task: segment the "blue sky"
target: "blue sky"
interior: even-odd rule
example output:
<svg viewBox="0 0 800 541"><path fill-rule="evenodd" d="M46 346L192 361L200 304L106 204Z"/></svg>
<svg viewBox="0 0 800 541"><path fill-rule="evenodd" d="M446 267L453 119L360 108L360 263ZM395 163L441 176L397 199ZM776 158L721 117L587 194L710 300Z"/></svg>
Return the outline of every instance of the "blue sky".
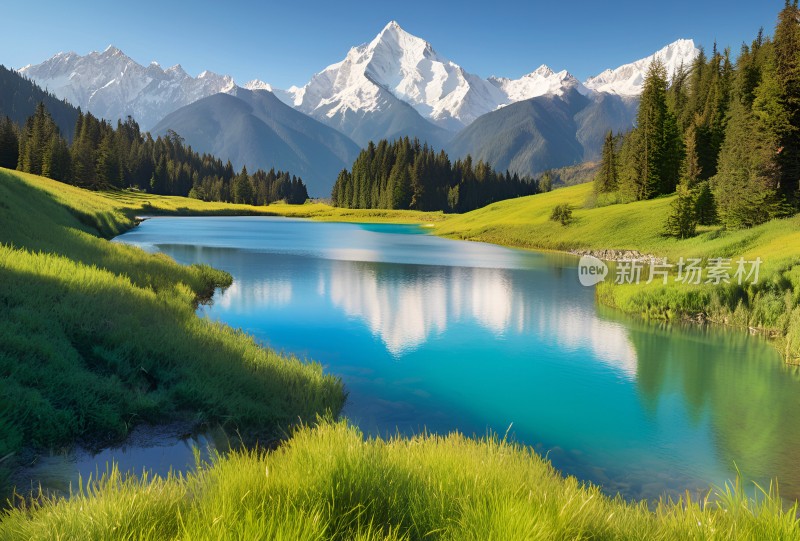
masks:
<svg viewBox="0 0 800 541"><path fill-rule="evenodd" d="M16 68L43 60L62 50L84 54L114 44L142 65L156 59L164 68L179 63L193 76L205 69L232 75L240 84L257 77L281 88L305 83L311 75L342 59L351 46L370 41L389 20L397 20L404 29L429 41L439 53L480 76L518 77L545 63L557 70L568 69L580 79L648 55L678 38L690 38L710 49L714 41L737 52L743 40L749 43L762 25L770 35L784 0L723 1L675 0L668 2L630 1L520 1L444 2L403 0L383 3L345 0L319 1L245 2L238 0L178 2L144 0L131 2L41 0L35 3L12 0L3 7L5 23L0 34L0 63Z"/></svg>

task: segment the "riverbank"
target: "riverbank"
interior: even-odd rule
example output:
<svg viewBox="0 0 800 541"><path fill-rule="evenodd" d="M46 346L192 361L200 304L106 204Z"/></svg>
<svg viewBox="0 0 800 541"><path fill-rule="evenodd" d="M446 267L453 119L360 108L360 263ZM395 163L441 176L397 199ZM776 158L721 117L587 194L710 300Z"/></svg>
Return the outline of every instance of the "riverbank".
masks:
<svg viewBox="0 0 800 541"><path fill-rule="evenodd" d="M672 280L667 283L614 285L612 278L597 285L597 302L631 314L651 319L713 322L763 334L772 338L788 363L800 363L800 216L770 222L748 230L726 231L718 226L699 228L697 237L681 240L663 236L663 226L675 196L594 208L593 185L585 184L563 188L542 194L502 201L462 215L448 215L441 212L425 212L373 209L342 209L319 203L300 205L275 204L265 207L204 202L181 197L157 196L135 191L90 192L41 177L30 176L29 181L72 209L79 218L85 212L99 216L97 229L106 239L134 226L137 215L258 215L296 217L327 221L410 223L426 225L433 234L451 238L492 243L516 248L574 253L645 253L644 259L665 258L674 264L681 259L700 258L705 266L710 258L762 259L758 284L685 285ZM549 219L553 209L558 204L568 204L573 210L573 219L566 227Z"/></svg>
<svg viewBox="0 0 800 541"><path fill-rule="evenodd" d="M800 217L777 220L747 230L727 231L718 226L701 228L696 237L681 240L663 236L663 227L674 196L628 204L591 208L593 186L581 185L526 198L504 201L448 220L435 228L436 233L445 236L531 249L635 252L667 259L671 264L697 257L705 267L711 258L728 258L735 263L740 257L747 261L761 260L758 282L708 284L688 285L675 281L675 268L666 285L659 280L646 285L648 265L644 266L641 283L617 285L609 279L597 285L597 300L605 305L648 318L669 320L684 319L708 321L760 332L777 339L776 344L788 362L795 362L800 355ZM573 221L567 227L548 219L554 205L567 203L573 207Z"/></svg>
<svg viewBox="0 0 800 541"><path fill-rule="evenodd" d="M100 442L121 438L137 422L162 422L171 418L218 419L257 439L300 418L309 423L323 409L337 414L344 396L340 382L315 366L282 357L262 348L245 335L195 317L194 305L216 287L229 283L231 277L207 267L181 267L169 259L103 240L133 226L136 214L258 214L260 210L127 193L97 194L34 177L0 170L0 306L0 361L5 384L0 413L2 444L12 451L30 443L44 447L85 439ZM344 422L299 429L276 451L235 453L186 477L124 479L114 474L67 500L41 500L5 513L0 523L1 539L84 538L190 538L384 539L649 538L795 538L800 532L796 506L786 512L775 493L752 502L741 491L719 491L710 502L663 504L652 514L644 502L632 504L603 496L598 488L564 477L530 450L496 440L476 440L457 436L366 440ZM390 212L374 218L401 221L408 214ZM142 198L142 204L125 201L127 197ZM353 221L365 220L356 212Z"/></svg>
<svg viewBox="0 0 800 541"><path fill-rule="evenodd" d="M218 422L252 442L285 435L297 421L313 422L319 414L338 414L346 398L340 379L324 374L321 367L262 348L247 334L196 316L197 304L209 298L216 288L231 284L230 275L203 265L181 266L169 258L103 239L133 226L133 215L106 197L37 177L4 171L0 171L0 375L2 382L0 405L0 484L25 456L35 456L35 451L69 446L77 442L93 449L123 440L134 426L185 420L197 425Z"/></svg>

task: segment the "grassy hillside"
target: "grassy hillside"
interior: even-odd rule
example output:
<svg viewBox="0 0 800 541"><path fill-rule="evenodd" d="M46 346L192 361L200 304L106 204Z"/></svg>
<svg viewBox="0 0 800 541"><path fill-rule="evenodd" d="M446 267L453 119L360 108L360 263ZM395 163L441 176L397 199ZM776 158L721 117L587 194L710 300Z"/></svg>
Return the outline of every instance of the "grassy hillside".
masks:
<svg viewBox="0 0 800 541"><path fill-rule="evenodd" d="M218 421L240 430L247 439L274 435L300 419L313 420L319 412L338 413L345 401L341 381L323 374L320 366L284 357L260 347L248 335L195 316L195 305L219 287L229 285L231 276L205 266L182 267L163 255L149 255L139 249L110 242L100 237L118 233L133 224L129 208L107 197L36 177L0 170L0 441L0 471L12 468L21 449L44 449L79 442L102 444L123 438L133 425L144 422L156 423L183 418L195 422ZM168 199L158 203L164 211L174 202Z"/></svg>
<svg viewBox="0 0 800 541"><path fill-rule="evenodd" d="M612 205L595 208L586 208L593 198L593 185L589 183L560 189L538 195L502 201L462 215L454 215L434 229L440 235L494 243L523 248L557 250L584 249L628 249L677 259L681 256L715 257L760 255L764 259L774 263L800 253L800 217L784 220L777 220L749 230L724 231L719 227L701 228L699 235L691 239L679 240L663 236L664 223L669 213L674 196L627 204ZM567 226L549 220L553 208L562 203L572 204L574 222Z"/></svg>
<svg viewBox="0 0 800 541"><path fill-rule="evenodd" d="M758 284L741 286L737 284L688 286L670 281L666 286L660 283L615 285L607 281L597 287L600 302L629 312L655 318L697 317L735 326L758 328L780 339L779 346L791 362L800 357L800 216L770 222L748 230L726 231L718 227L704 227L696 237L684 240L664 237L663 230L674 196L633 203L592 208L593 185L587 184L557 190L543 194L500 202L466 214L451 217L433 229L437 235L487 242L522 248L554 250L632 250L667 258L673 264L681 258L727 258L753 260L758 256L763 260ZM566 226L549 219L554 206L565 203L574 207L573 222Z"/></svg>

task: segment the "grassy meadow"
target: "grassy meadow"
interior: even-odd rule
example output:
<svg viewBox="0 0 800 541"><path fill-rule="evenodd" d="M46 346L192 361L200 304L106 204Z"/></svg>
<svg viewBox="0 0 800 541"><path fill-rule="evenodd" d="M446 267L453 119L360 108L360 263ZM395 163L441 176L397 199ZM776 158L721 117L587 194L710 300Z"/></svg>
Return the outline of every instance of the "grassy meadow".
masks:
<svg viewBox="0 0 800 541"><path fill-rule="evenodd" d="M23 448L46 448L81 442L100 444L123 438L133 424L181 418L198 422L219 421L262 443L280 431L292 435L275 450L254 449L233 452L182 476L125 478L112 468L105 477L76 489L70 500L41 496L9 508L0 515L0 539L348 539L481 539L799 539L798 505L787 507L769 487L750 500L738 486L718 488L702 501L661 502L654 511L646 502L627 502L605 496L598 487L563 476L530 449L495 438L473 439L458 434L369 440L345 421L335 421L344 401L343 385L316 365L281 356L261 347L245 334L195 316L195 306L232 278L206 266L181 267L166 257L104 240L133 226L138 214L276 214L330 220L429 223L436 234L535 249L630 249L671 256L761 255L770 286L751 295L784 294L774 313L786 313L800 275L794 267L798 247L797 220L777 221L746 232L703 231L699 238L678 242L659 235L671 199L590 209L591 187L580 186L499 203L464 215L335 209L321 204L257 208L127 192L93 193L38 177L0 169L0 465L9 470ZM642 313L635 295L646 295L652 303L685 302L692 296L679 288L599 287L600 300ZM574 221L565 227L548 220L553 206L566 201L574 206ZM716 294L705 286L695 293L698 308L709 311Z"/></svg>

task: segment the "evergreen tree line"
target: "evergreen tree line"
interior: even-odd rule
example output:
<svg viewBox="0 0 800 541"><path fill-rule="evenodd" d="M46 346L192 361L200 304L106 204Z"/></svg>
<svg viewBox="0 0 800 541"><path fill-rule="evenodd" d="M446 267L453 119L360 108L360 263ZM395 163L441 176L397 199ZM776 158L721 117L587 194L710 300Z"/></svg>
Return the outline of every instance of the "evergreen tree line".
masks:
<svg viewBox="0 0 800 541"><path fill-rule="evenodd" d="M131 187L157 194L188 196L205 200L264 205L280 200L296 204L305 202L309 195L301 179L283 171L257 171L250 176L245 168L237 174L230 162L225 163L212 155L195 153L174 130L154 140L149 133L142 133L137 123L130 116L124 121L118 121L115 130L110 123L79 111L71 145L63 136L44 104L40 102L22 127L18 127L8 116L0 121L0 166L35 174L90 189L123 188Z"/></svg>
<svg viewBox="0 0 800 541"><path fill-rule="evenodd" d="M715 45L710 56L702 51L691 66L684 66L668 75L662 62L656 60L650 66L645 80L635 129L621 136L609 133L604 144L600 169L595 179L597 193L615 193L622 202L648 199L667 194L678 193L666 226L667 234L683 238L694 235L697 224L721 223L728 228L752 227L776 217L786 216L797 212L800 201L800 12L796 0L787 3L780 13L773 38L765 37L762 30L751 44L743 44L737 59L732 62L729 48L720 52Z"/></svg>
<svg viewBox="0 0 800 541"><path fill-rule="evenodd" d="M444 151L437 153L426 144L420 144L419 140L406 137L392 142L383 139L376 145L372 142L359 154L350 171L344 170L340 172L332 190L332 201L335 206L353 208L411 209L425 211L445 210L451 212L464 212L484 206L495 201L536 193L538 189L538 183L527 177L521 178L516 174L496 172L483 160L474 165L470 156L452 163Z"/></svg>

